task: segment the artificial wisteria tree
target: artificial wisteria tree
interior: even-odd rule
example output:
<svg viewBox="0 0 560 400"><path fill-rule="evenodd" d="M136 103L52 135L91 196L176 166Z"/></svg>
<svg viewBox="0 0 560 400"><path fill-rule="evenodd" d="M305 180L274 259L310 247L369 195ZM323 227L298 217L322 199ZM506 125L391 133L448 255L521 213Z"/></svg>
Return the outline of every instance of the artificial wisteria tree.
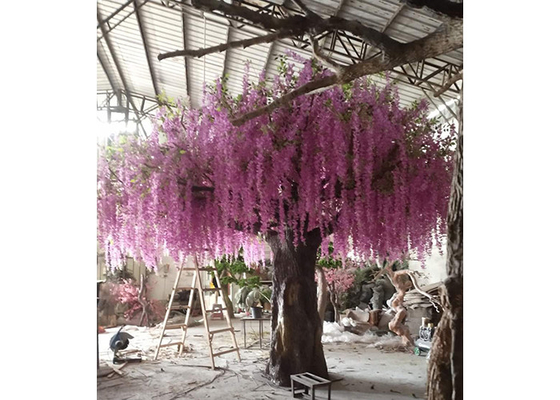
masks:
<svg viewBox="0 0 560 400"><path fill-rule="evenodd" d="M271 84L266 84L263 74L258 82L251 85L245 77L242 95L231 96L221 81L206 90L202 109L190 109L178 104L176 108L161 108L156 121L156 126L148 141L127 135L117 138L103 151L99 164L99 239L107 245L108 259L115 264L125 252L140 257L150 266L155 267L164 249L177 260L190 253L211 252L214 257L235 252L243 246L245 262L258 261L260 243L266 240L273 252L272 341L267 373L276 384L290 385L290 374L307 371L326 377L327 368L321 343L322 325L318 314L314 273L319 249L326 255L331 241L335 252L344 259L350 251L357 257L369 258L378 256L396 259L405 251L413 249L422 257L431 250L434 240L441 241L450 190L452 134L443 131L427 118L427 106L422 102L408 109L400 107L398 94L389 81L385 87L378 88L365 78L293 100L290 104L236 126L231 123L230 116L249 112L315 79L322 79L332 73L311 60L299 60L304 66L297 75L292 64L283 64L283 69Z"/></svg>

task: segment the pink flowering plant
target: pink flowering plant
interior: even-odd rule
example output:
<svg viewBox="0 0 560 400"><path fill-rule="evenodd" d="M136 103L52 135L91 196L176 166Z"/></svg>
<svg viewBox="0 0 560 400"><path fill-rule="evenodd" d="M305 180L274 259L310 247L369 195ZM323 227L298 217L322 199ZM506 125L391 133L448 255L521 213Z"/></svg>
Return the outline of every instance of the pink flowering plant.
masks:
<svg viewBox="0 0 560 400"><path fill-rule="evenodd" d="M142 305L139 299L139 294L140 286L131 279L124 279L116 283L108 282L110 286L110 292L115 302L126 307L123 316L128 322L142 312ZM152 288L148 285L146 285L146 291L142 299L146 302L150 320L162 321L165 311L160 302L153 300L148 300L146 293Z"/></svg>
<svg viewBox="0 0 560 400"><path fill-rule="evenodd" d="M229 117L251 111L310 81L331 74L314 61L294 57L303 66L297 74L293 63L284 63L280 72L271 82L266 82L264 70L257 82L250 84L247 71L240 96L232 96L220 79L206 89L201 109L188 108L178 99L176 108L161 108L155 120L155 128L147 140L131 135L117 136L102 150L98 165L98 239L110 249L108 262L118 264L124 254L131 254L151 267L157 266L164 249L178 261L182 254L212 250L214 258L244 249L245 261L250 264L264 258L263 238L253 234L275 231L283 237L285 230L291 229L296 243L305 243L305 232L318 228L324 240L324 255L331 237L336 256L343 258L352 250L356 256L370 258L381 254L396 258L404 251L414 248L421 257L431 250L434 233L439 244L444 231L451 178L453 135L428 118L427 104L423 101L408 108L400 107L398 91L388 78L385 86L377 87L369 78L361 78L348 85L332 87L318 93L295 98L290 105L234 127ZM342 289L351 280L345 273L333 271L331 279Z"/></svg>

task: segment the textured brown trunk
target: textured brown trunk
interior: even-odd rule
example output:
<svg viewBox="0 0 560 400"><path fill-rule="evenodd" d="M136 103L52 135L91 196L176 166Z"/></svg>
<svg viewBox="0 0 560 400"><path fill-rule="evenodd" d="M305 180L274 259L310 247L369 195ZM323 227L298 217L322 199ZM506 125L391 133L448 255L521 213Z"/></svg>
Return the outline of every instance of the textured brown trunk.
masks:
<svg viewBox="0 0 560 400"><path fill-rule="evenodd" d="M148 303L145 299L145 294L146 290L144 274L140 274L140 287L138 293L138 300L142 307L142 311L139 323L140 326L143 326L143 320L147 321L145 326L150 326L150 321L148 309Z"/></svg>
<svg viewBox="0 0 560 400"><path fill-rule="evenodd" d="M234 309L233 304L230 298L229 297L229 285L225 284L223 284L222 288L224 296L223 297L226 308L228 315L230 318L234 318Z"/></svg>
<svg viewBox="0 0 560 400"><path fill-rule="evenodd" d="M339 323L340 323L340 308L338 302L338 298L334 291L329 291L329 298L331 303L333 307L334 315L334 322Z"/></svg>
<svg viewBox="0 0 560 400"><path fill-rule="evenodd" d="M462 104L460 104L459 113L460 122L458 144L456 154L455 168L447 220L448 225L447 244L447 273L448 277L444 282L441 294L444 311L435 333L428 368L428 381L427 392L429 400L463 400L463 230L463 147L462 124Z"/></svg>
<svg viewBox="0 0 560 400"><path fill-rule="evenodd" d="M321 322L324 322L325 315L328 299L328 287L325 275L323 270L321 266L316 266L316 271L318 279L318 289L317 293L318 301L318 311Z"/></svg>
<svg viewBox="0 0 560 400"><path fill-rule="evenodd" d="M269 233L266 238L273 252L273 277L272 310L272 332L270 356L266 369L266 373L273 382L281 386L290 386L290 375L305 372L310 372L328 379L327 367L321 342L322 330L322 323L317 310L317 289L314 278L317 251L321 241L319 229L306 233L306 245L293 246L293 233L287 229L284 240L276 233Z"/></svg>

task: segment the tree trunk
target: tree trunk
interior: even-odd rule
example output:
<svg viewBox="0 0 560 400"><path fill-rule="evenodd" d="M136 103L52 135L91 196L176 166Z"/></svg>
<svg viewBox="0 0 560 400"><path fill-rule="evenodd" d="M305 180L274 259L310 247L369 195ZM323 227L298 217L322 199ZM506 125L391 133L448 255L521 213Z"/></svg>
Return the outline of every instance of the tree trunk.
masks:
<svg viewBox="0 0 560 400"><path fill-rule="evenodd" d="M329 293L329 298L331 303L333 307L334 317L334 321L338 324L340 324L340 307L339 307L337 295L335 294L334 290L330 290Z"/></svg>
<svg viewBox="0 0 560 400"><path fill-rule="evenodd" d="M447 220L448 225L447 244L447 273L448 277L445 281L441 292L442 304L444 311L440 322L437 327L432 346L428 368L428 388L427 392L429 400L463 400L463 394L463 271L463 234L462 230L463 216L463 147L462 124L462 104L460 104L459 113L459 134L456 155L455 168Z"/></svg>
<svg viewBox="0 0 560 400"><path fill-rule="evenodd" d="M318 300L318 311L321 322L324 322L325 315L328 299L328 288L326 278L323 270L321 266L316 266L316 270L318 278L318 294L317 292Z"/></svg>
<svg viewBox="0 0 560 400"><path fill-rule="evenodd" d="M140 287L138 293L138 300L142 307L142 311L139 323L140 326L143 326L143 320L147 321L145 326L150 326L150 321L148 309L148 303L145 299L145 294L146 288L145 283L144 274L140 274Z"/></svg>
<svg viewBox="0 0 560 400"><path fill-rule="evenodd" d="M230 318L234 318L234 309L233 304L229 296L229 285L227 284L223 284L222 288L223 294L223 299L226 306L227 313Z"/></svg>
<svg viewBox="0 0 560 400"><path fill-rule="evenodd" d="M319 229L306 233L306 243L294 247L293 242L293 233L287 229L283 240L276 232L268 232L267 241L273 251L273 291L271 300L272 304L272 332L270 358L266 368L266 373L273 382L281 386L291 386L290 375L305 372L309 372L322 377L329 378L321 341L322 331L322 323L317 310L317 289L314 278L317 251L320 245L321 239Z"/></svg>

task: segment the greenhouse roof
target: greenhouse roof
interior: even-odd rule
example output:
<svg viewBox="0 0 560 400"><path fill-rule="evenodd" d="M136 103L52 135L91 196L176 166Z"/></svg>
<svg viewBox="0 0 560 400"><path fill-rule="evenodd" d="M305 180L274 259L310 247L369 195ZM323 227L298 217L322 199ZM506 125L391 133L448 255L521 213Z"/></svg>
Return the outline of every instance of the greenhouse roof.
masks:
<svg viewBox="0 0 560 400"><path fill-rule="evenodd" d="M158 60L159 54L177 50L202 48L271 33L255 25L225 16L218 11L204 12L193 7L190 1L154 0L97 0L97 79L98 109L118 112L133 113L130 118L138 121L153 113L158 106L157 96L162 93L171 98L188 98L194 108L200 105L204 82L213 82L216 78L228 76L228 89L234 94L240 93L246 62L250 61L250 74L255 80L264 68L267 78L277 73L281 55L290 50L307 58L312 57L312 48L307 38L286 38L241 49L234 48L199 58L181 57ZM402 43L407 43L425 36L434 31L445 22L446 17L425 8L413 8L397 0L307 0L303 3L311 10L323 17L336 16L350 20L356 20L383 33ZM422 98L427 98L433 111L439 109L450 115L462 84L459 80L438 97L434 95L451 77L461 72L463 67L463 50L459 49L437 57L395 68L390 74L398 85L402 105L408 105ZM378 49L344 31L334 30L321 35L319 41L322 52L341 65L348 65L374 57L379 53ZM291 0L242 0L235 3L279 18L300 13L300 9Z"/></svg>

